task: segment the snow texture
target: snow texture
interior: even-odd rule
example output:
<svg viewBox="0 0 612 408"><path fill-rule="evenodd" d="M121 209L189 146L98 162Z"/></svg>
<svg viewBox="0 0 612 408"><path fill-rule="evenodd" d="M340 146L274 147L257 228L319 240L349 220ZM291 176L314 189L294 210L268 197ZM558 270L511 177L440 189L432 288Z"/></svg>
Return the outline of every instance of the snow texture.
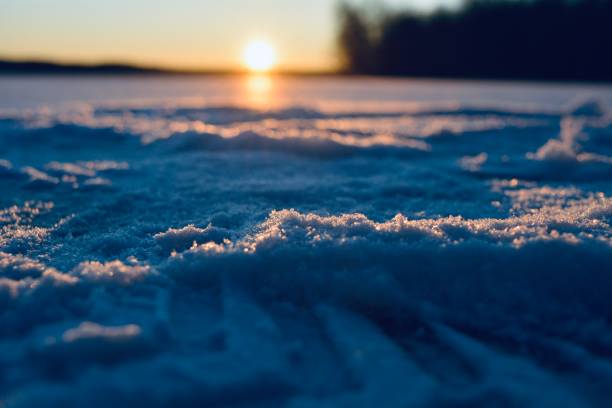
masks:
<svg viewBox="0 0 612 408"><path fill-rule="evenodd" d="M612 399L612 91L547 85L533 88L495 84L309 79L314 83L279 82L286 95L275 104L214 99L216 92L235 92L232 83L160 79L155 96L148 81L123 78L124 96L106 102L78 92L111 93L113 80L84 81L81 88L65 87L78 104L51 103L56 80L38 79L26 86L37 87L42 106L25 106L4 96L0 100L0 169L0 405L8 407L209 406L367 407L376 406L412 406L608 407ZM181 98L198 86L211 94L208 101Z"/></svg>

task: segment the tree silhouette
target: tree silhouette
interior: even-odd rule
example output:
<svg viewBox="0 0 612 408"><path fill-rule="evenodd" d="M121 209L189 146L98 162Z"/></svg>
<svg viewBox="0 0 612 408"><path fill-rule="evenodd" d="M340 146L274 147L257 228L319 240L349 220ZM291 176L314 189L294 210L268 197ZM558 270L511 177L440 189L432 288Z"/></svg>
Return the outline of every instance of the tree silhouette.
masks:
<svg viewBox="0 0 612 408"><path fill-rule="evenodd" d="M359 9L346 3L341 3L338 8L338 13L341 19L338 37L338 42L340 53L340 60L343 69L350 73L361 74L373 74L377 72L377 61L373 41L370 30L371 28L363 14Z"/></svg>
<svg viewBox="0 0 612 408"><path fill-rule="evenodd" d="M371 22L364 17L369 10L345 6L340 7L340 27L339 44L348 72L362 74L400 75L446 77L509 78L572 80L612 80L612 0L467 0L460 9L453 11L440 10L430 14L420 14L412 12L388 13L377 21ZM376 30L380 35L371 35Z"/></svg>

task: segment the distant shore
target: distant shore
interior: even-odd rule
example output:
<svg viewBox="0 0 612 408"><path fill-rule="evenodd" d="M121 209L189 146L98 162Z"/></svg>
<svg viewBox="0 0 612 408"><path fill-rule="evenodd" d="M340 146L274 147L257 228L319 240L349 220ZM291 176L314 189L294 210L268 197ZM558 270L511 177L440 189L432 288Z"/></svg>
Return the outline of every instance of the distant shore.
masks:
<svg viewBox="0 0 612 408"><path fill-rule="evenodd" d="M20 60L16 60L0 59L0 75L240 75L250 73L246 70L234 69L178 69L155 67L149 67L120 63L86 64L67 64L48 61ZM282 70L273 72L276 74L285 75L308 76L337 75L340 73L333 71L311 71Z"/></svg>
<svg viewBox="0 0 612 408"><path fill-rule="evenodd" d="M39 61L27 60L21 61L0 59L0 77L15 76L79 76L90 77L121 76L223 76L246 75L253 74L248 71L236 69L177 69L154 67L149 67L120 63L86 64L67 64L48 61ZM338 71L308 71L286 70L275 70L269 75L292 77L331 77L354 78L365 77L381 79L407 79L441 81L481 81L523 83L597 84L612 85L612 81L598 80L577 80L573 79L565 80L554 78L548 80L540 78L517 78L500 76L495 77L461 76L454 77L442 76L390 75L360 74Z"/></svg>

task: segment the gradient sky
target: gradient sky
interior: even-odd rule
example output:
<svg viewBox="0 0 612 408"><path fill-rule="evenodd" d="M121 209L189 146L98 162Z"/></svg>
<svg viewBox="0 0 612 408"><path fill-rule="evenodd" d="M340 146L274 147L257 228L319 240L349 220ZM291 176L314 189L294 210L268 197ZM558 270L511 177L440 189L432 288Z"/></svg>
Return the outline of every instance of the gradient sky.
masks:
<svg viewBox="0 0 612 408"><path fill-rule="evenodd" d="M0 0L0 57L50 59L65 62L82 62L93 63L113 61L184 68L234 68L240 65L242 50L251 39L265 39L274 45L277 50L280 68L307 70L332 68L336 61L334 55L334 38L336 26L335 0L87 0ZM414 8L427 9L443 4L455 4L460 0L391 0L384 2L393 7L410 6Z"/></svg>

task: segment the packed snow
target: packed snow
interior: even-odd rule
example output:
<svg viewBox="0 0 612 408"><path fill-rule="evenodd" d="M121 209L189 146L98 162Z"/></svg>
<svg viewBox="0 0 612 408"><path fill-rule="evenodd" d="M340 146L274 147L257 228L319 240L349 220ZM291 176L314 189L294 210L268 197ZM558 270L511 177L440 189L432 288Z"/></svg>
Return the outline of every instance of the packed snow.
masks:
<svg viewBox="0 0 612 408"><path fill-rule="evenodd" d="M607 407L612 404L612 88L590 86L348 79L275 79L261 90L233 78L8 78L0 79L0 352L0 405L8 407L209 406L409 406Z"/></svg>

